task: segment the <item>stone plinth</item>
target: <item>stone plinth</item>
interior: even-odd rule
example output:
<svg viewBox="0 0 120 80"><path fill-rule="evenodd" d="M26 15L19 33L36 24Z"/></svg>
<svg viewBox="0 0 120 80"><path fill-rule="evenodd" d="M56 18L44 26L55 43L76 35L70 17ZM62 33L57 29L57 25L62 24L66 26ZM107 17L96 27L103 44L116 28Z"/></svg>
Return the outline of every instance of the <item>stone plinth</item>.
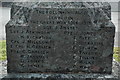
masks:
<svg viewBox="0 0 120 80"><path fill-rule="evenodd" d="M17 77L24 76L24 75L20 73L27 73L29 74L24 77L26 78L33 75L33 76L37 76L42 79L44 75L47 78L42 80L53 80L53 78L60 77L60 80L64 79L64 77L68 77L65 79L70 79L73 75L75 79L76 80L78 80L83 77L85 80L85 77L92 78L90 77L96 78L95 76L101 77L103 75L107 74L111 75L112 69L113 46L114 46L115 27L111 21L110 5L107 3L100 3L80 2L45 2L37 3L31 2L33 3L18 3L12 6L11 13L11 19L6 26L7 51L8 69L8 73L15 73L15 77L17 73L21 75ZM14 77L14 74L11 74L12 77ZM113 79L112 77L109 78ZM101 74L101 76L98 75ZM32 74L29 73L34 73ZM54 79L57 80L59 79Z"/></svg>

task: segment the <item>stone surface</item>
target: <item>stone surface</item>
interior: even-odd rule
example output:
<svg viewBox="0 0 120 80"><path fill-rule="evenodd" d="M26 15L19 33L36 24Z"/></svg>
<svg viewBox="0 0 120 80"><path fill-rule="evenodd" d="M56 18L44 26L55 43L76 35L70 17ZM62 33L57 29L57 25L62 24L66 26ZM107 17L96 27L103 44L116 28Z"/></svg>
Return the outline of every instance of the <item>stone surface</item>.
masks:
<svg viewBox="0 0 120 80"><path fill-rule="evenodd" d="M12 7L10 6L14 3L10 2L2 2L2 7Z"/></svg>
<svg viewBox="0 0 120 80"><path fill-rule="evenodd" d="M111 23L110 9L110 5L107 3L88 3L78 2L80 3L69 2L65 3L65 2L60 3L60 2L48 2L44 3L18 3L12 7L12 15L11 19L7 25L6 24L7 41L7 45L8 69L8 73L63 73L97 73L104 73L111 74L112 70L112 63L114 39L115 28L112 22Z"/></svg>
<svg viewBox="0 0 120 80"><path fill-rule="evenodd" d="M1 80L15 80L13 79L18 80L118 80L117 77L112 76L114 75L102 74L91 74L93 73L87 74L82 74L84 73L80 74L82 73L76 74L62 74L52 73L48 74L50 73L45 74L44 72L44 74L32 73L24 73L20 74L21 73L17 74L7 74L9 75Z"/></svg>
<svg viewBox="0 0 120 80"><path fill-rule="evenodd" d="M28 79L26 80L30 79L28 80L33 79L31 80L36 79L34 80L38 79L39 80L40 78L44 78L42 76L44 75L45 77L47 75L46 80L47 79L49 78L47 78L48 76L47 73L45 76L45 74L24 74L26 73L22 74L24 73L20 74L15 74L17 75L13 74L10 74L12 73L8 74L6 72L8 71L4 68L8 67L5 65L7 65L7 61L0 61L0 64L4 64L1 66L5 69L1 71L0 74L3 74L1 75L0 76L0 80L2 77L2 80L9 80L12 79L10 80L16 79L14 80L21 79L19 80L24 80ZM119 76L120 72L120 69L119 71L120 67L120 64L113 59L112 74L111 75L105 74L106 75L98 74L85 74L87 75L79 73L82 75L78 77L82 79L82 80L85 79L92 78L93 79L94 78L94 80L95 80L96 77L96 79L101 80L105 79L104 80L107 78L108 80L112 79L110 80L115 80L113 79L118 80L120 79L120 74ZM60 74L66 76L68 75L62 74ZM70 78L68 76L68 78L66 80ZM49 75L50 78L50 73ZM43 75L41 76L39 75ZM62 80L62 77L61 78Z"/></svg>

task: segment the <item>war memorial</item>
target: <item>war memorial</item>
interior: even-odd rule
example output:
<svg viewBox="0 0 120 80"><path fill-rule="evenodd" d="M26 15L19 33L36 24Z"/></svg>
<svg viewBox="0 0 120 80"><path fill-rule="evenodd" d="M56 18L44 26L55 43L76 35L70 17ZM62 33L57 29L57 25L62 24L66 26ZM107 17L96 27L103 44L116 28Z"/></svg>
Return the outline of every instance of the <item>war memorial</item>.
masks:
<svg viewBox="0 0 120 80"><path fill-rule="evenodd" d="M105 2L24 2L12 4L11 13L11 19L6 25L6 30L7 52L7 58L8 62L7 65L7 69L8 75L2 79L5 80L13 80L11 79L20 80L27 80L25 79L32 80L87 80L118 80L112 74L112 68L113 52L115 32L115 27L113 23L111 21L111 7L109 3Z"/></svg>

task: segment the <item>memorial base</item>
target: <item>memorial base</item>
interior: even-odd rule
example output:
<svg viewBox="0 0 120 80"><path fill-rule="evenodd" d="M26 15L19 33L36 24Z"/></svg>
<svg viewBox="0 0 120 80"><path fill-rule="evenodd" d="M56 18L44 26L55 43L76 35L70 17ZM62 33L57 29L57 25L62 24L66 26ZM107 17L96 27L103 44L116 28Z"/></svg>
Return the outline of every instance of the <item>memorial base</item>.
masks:
<svg viewBox="0 0 120 80"><path fill-rule="evenodd" d="M19 73L17 74L9 74L3 78L1 79L4 80L119 80L119 79L111 74L90 74L92 73L88 74L78 73L74 74L76 73L72 74L71 73L69 74L63 74L49 73L40 74L36 73Z"/></svg>

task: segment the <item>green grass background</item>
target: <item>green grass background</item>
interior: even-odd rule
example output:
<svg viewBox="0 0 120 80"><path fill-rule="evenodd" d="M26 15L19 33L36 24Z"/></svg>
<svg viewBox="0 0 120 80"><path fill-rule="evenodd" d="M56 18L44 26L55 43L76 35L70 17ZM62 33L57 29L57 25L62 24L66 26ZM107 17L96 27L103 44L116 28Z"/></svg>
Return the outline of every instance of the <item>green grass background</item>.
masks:
<svg viewBox="0 0 120 80"><path fill-rule="evenodd" d="M6 40L0 40L0 60L6 60L7 56L6 58ZM114 57L116 61L120 62L120 47L114 47L114 53L113 57Z"/></svg>
<svg viewBox="0 0 120 80"><path fill-rule="evenodd" d="M6 40L0 40L0 60L6 60L7 56L6 58Z"/></svg>
<svg viewBox="0 0 120 80"><path fill-rule="evenodd" d="M114 57L116 61L120 62L120 47L114 47L114 53L113 57Z"/></svg>

